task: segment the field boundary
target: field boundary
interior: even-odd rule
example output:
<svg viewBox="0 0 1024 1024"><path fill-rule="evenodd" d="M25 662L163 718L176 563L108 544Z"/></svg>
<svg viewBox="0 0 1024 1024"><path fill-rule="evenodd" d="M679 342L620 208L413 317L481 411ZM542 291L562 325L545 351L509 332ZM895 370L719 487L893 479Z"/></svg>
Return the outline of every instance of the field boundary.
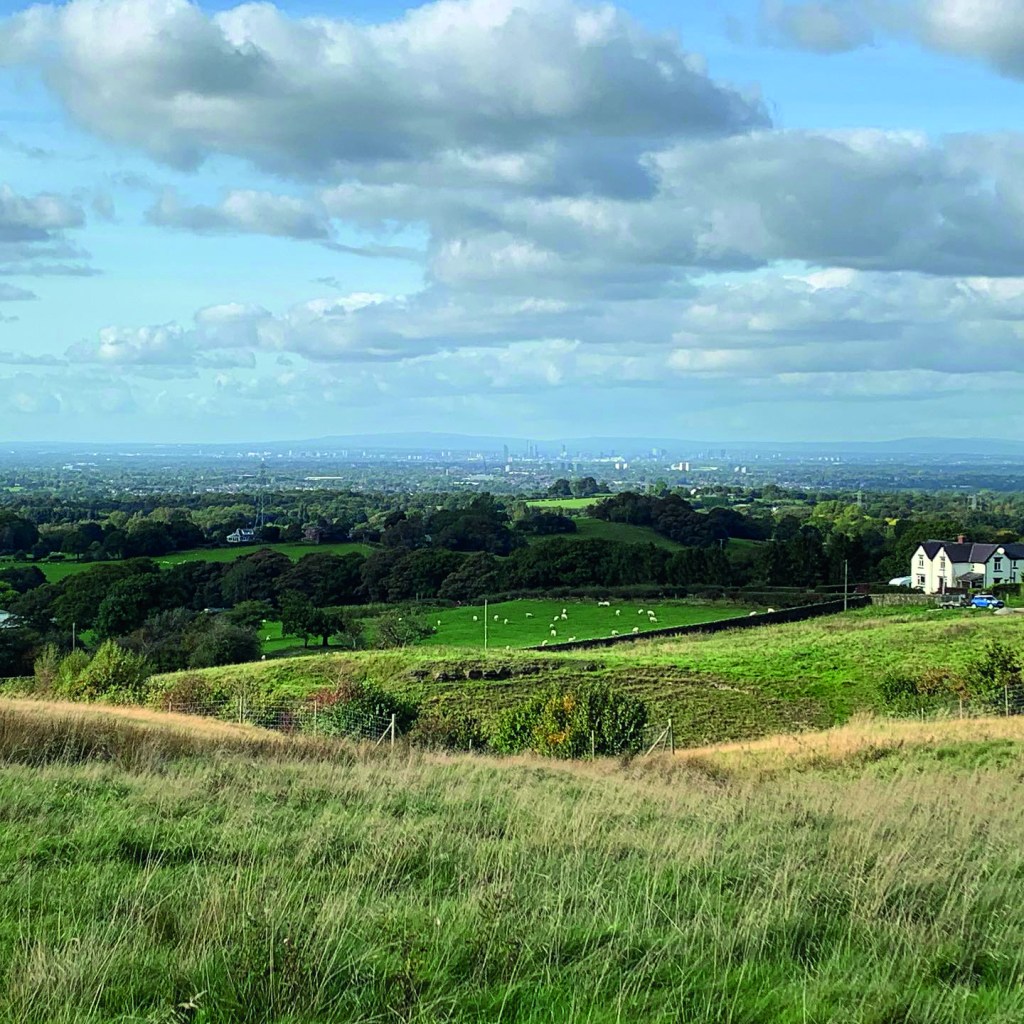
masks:
<svg viewBox="0 0 1024 1024"><path fill-rule="evenodd" d="M845 601L841 599L779 610L727 618L703 623L649 630L634 634L630 633L613 636L523 648L523 650L551 652L589 649L601 647L608 647L621 643L698 634L707 634L736 629L745 629L768 625L798 622L828 615L837 614L849 609L862 608L871 605L871 599L866 596L852 596Z"/></svg>

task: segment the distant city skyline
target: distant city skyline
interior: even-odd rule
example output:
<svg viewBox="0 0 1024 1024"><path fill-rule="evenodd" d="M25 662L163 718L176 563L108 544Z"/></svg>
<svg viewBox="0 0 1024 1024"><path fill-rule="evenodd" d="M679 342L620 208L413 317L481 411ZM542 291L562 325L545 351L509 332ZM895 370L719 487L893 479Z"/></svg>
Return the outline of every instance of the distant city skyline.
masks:
<svg viewBox="0 0 1024 1024"><path fill-rule="evenodd" d="M711 437L725 443L1024 437L1024 184L1021 180L1024 16L1002 0L734 0L691 6L652 0L601 6L563 0L451 0L407 9L395 3L190 4L181 0L73 0L61 5L0 3L0 441L204 442L426 431L537 439L588 436Z"/></svg>

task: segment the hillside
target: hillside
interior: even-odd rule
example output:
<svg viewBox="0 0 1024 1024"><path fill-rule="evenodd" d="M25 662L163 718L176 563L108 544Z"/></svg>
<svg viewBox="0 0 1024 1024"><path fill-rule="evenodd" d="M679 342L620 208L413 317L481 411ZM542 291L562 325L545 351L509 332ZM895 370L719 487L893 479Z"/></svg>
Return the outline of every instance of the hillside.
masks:
<svg viewBox="0 0 1024 1024"><path fill-rule="evenodd" d="M998 617L986 613L914 609L903 611L872 608L806 622L655 641L640 641L598 651L554 653L504 651L488 653L422 646L389 652L363 652L290 658L203 671L198 677L218 692L253 694L270 701L288 699L348 680L363 680L422 703L427 711L465 712L490 722L497 713L551 683L570 684L586 679L606 682L649 701L656 720L673 719L679 743L690 745L834 725L860 710L880 709L879 683L888 671L916 674L932 669L959 671L979 655L988 639L1001 638L1019 646L1024 640L1024 616ZM181 675L156 678L156 687L174 686Z"/></svg>
<svg viewBox="0 0 1024 1024"><path fill-rule="evenodd" d="M218 1024L360 1020L480 1022L688 1022L991 1024L1024 1018L1024 922L1013 909L1024 900L1024 821L1017 796L1024 757L1022 721L977 723L878 756L877 745L848 743L849 755L814 761L779 753L769 769L741 753L712 750L678 758L580 764L376 754L294 740L214 737L185 727L15 711L0 701L0 876L0 1019L27 1024L133 1021Z"/></svg>

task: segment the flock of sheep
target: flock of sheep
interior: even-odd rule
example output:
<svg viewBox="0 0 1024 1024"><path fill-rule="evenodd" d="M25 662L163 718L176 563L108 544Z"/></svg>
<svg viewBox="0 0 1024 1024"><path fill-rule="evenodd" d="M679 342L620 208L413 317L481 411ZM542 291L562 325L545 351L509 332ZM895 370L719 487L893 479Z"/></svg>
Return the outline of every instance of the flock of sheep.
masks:
<svg viewBox="0 0 1024 1024"><path fill-rule="evenodd" d="M559 626L569 619L568 609L563 607L560 613L555 614L549 628L549 637L557 639ZM658 621L655 611L651 609L638 608L637 614L642 616L646 615L648 625L657 625ZM510 622L509 618L494 614L493 621L507 626ZM610 608L612 602L605 600L597 601L597 606ZM525 619L531 619L535 617L533 612L525 612ZM479 622L481 617L477 614L473 614L472 619L474 623ZM641 631L639 626L635 626L631 630L632 634L637 634ZM575 635L567 637L566 642L573 642L578 639ZM612 629L610 635L615 636L621 635L618 629ZM615 617L620 617L623 609L615 609ZM542 640L541 646L548 646L549 640ZM441 627L441 620L437 619L437 628Z"/></svg>

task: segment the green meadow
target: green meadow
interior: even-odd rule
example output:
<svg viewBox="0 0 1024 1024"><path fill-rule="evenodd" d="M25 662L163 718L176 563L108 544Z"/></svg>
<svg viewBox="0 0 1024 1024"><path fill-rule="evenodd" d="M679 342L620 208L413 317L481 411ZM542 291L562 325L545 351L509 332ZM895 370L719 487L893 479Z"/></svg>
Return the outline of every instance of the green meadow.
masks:
<svg viewBox="0 0 1024 1024"><path fill-rule="evenodd" d="M308 553L330 553L342 555L354 552L367 555L374 549L370 545L351 542L314 544L292 543L248 545L183 551L153 558L160 566L167 567L186 562L200 561L213 562L230 562L265 547L282 554L296 561ZM77 562L72 560L55 562L44 561L37 563L14 563L10 558L0 559L0 566L18 564L37 564L49 582L56 582L105 562Z"/></svg>
<svg viewBox="0 0 1024 1024"><path fill-rule="evenodd" d="M656 721L672 718L680 745L694 745L833 726L859 713L885 710L879 683L889 674L959 673L980 656L990 640L1001 640L1019 651L1024 645L1024 616L995 616L987 612L871 608L799 623L631 642L609 648L564 652L524 651L496 641L482 651L482 607L441 612L442 632L468 640L466 647L433 642L391 651L333 652L305 657L278 657L259 663L205 670L198 675L216 692L255 694L268 701L287 701L344 681L365 681L421 704L428 713L473 715L488 724L503 710L552 685L570 687L585 679L605 683L646 700ZM564 625L578 624L585 613L567 603L547 602L548 615L566 606L569 617ZM489 608L489 641L494 627L513 629L512 617ZM722 612L721 606L683 606L679 613ZM161 676L153 680L157 691L171 685L179 676Z"/></svg>
<svg viewBox="0 0 1024 1024"><path fill-rule="evenodd" d="M862 727L850 743L839 736L811 760L784 746L771 757L739 751L580 764L377 752L211 724L122 719L61 709L10 707L0 702L0 1019L25 1024L321 1024L345 1021L468 1024L768 1024L1011 1024L1024 1016L1024 818L1018 793L1024 758L1021 730L880 739Z"/></svg>

